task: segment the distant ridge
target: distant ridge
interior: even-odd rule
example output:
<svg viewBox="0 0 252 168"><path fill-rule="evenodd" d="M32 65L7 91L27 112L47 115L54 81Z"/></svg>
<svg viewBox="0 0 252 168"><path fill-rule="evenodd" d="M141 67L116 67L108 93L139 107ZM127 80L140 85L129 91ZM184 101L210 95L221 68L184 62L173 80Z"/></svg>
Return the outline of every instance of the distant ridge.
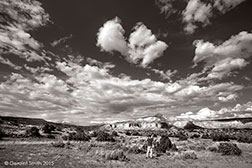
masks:
<svg viewBox="0 0 252 168"><path fill-rule="evenodd" d="M47 123L49 123L49 122L43 119L35 118L18 117L9 116L0 116L0 118L2 121L6 121L14 124L18 124L31 125L43 125Z"/></svg>
<svg viewBox="0 0 252 168"><path fill-rule="evenodd" d="M252 122L252 117L248 117L246 118L231 118L217 119L209 120L212 121L217 121L224 122L235 121L239 121L245 124L246 123Z"/></svg>
<svg viewBox="0 0 252 168"><path fill-rule="evenodd" d="M0 123L4 122L8 122L13 125L20 125L18 124L28 125L41 126L47 124L51 124L56 126L60 128L72 127L73 128L80 127L86 130L92 130L98 128L99 128L105 124L102 124L96 125L84 126L71 124L51 122L47 121L43 119L35 118L18 117L8 116L0 116Z"/></svg>
<svg viewBox="0 0 252 168"><path fill-rule="evenodd" d="M194 124L192 121L188 121L184 127L184 129L201 129L203 128L199 126Z"/></svg>

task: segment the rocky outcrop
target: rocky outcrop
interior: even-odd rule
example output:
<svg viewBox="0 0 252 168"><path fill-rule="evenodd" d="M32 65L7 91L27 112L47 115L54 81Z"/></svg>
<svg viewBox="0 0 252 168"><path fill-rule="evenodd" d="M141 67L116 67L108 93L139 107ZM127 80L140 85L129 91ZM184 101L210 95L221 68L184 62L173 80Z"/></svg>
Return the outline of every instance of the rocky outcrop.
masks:
<svg viewBox="0 0 252 168"><path fill-rule="evenodd" d="M163 116L159 115L154 115L156 116L152 116L144 117L128 121L112 123L107 125L108 128L117 129L126 129L124 130L131 129L164 129L169 127L169 124L167 124L167 121Z"/></svg>
<svg viewBox="0 0 252 168"><path fill-rule="evenodd" d="M245 123L239 120L232 119L226 120L222 119L224 120L206 120L200 121L202 120L186 121L177 121L173 122L173 125L179 128L189 129L192 128L196 129L205 128L239 128L239 129L250 128L251 130L252 126L252 122L247 122Z"/></svg>

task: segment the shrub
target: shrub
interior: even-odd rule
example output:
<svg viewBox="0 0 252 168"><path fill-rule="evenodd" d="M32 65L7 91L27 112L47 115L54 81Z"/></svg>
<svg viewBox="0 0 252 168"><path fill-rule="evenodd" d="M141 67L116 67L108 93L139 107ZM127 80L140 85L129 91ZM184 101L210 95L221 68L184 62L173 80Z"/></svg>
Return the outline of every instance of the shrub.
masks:
<svg viewBox="0 0 252 168"><path fill-rule="evenodd" d="M199 138L200 136L201 135L195 133L191 135L190 138L193 138L191 139L195 138Z"/></svg>
<svg viewBox="0 0 252 168"><path fill-rule="evenodd" d="M164 134L161 138L159 143L157 143L155 150L156 148L157 152L165 153L167 149L168 150L171 149L172 145L172 144L168 136L164 136Z"/></svg>
<svg viewBox="0 0 252 168"><path fill-rule="evenodd" d="M59 141L59 142L52 143L52 146L55 147L61 148L65 147L65 144L63 142Z"/></svg>
<svg viewBox="0 0 252 168"><path fill-rule="evenodd" d="M110 151L106 152L105 157L106 160L115 160L126 161L127 159L123 151L121 150L112 150L114 151Z"/></svg>
<svg viewBox="0 0 252 168"><path fill-rule="evenodd" d="M91 137L97 137L98 134L97 131L91 131L90 134Z"/></svg>
<svg viewBox="0 0 252 168"><path fill-rule="evenodd" d="M130 136L131 136L131 132L130 131L126 131L125 134L125 135Z"/></svg>
<svg viewBox="0 0 252 168"><path fill-rule="evenodd" d="M145 151L144 150L139 148L139 147L135 145L136 146L130 147L127 151L128 153L132 153L136 154L145 153Z"/></svg>
<svg viewBox="0 0 252 168"><path fill-rule="evenodd" d="M203 133L201 137L203 139L211 139L210 135L206 133Z"/></svg>
<svg viewBox="0 0 252 168"><path fill-rule="evenodd" d="M106 132L102 131L101 131L97 133L97 137L96 140L99 141L106 141L115 142L115 140L113 136Z"/></svg>
<svg viewBox="0 0 252 168"><path fill-rule="evenodd" d="M224 155L239 155L237 156L241 155L242 152L241 149L239 149L237 145L233 143L220 143L218 147L218 148L217 152L222 153Z"/></svg>
<svg viewBox="0 0 252 168"><path fill-rule="evenodd" d="M81 126L80 128L79 126L75 129L77 133L85 132L85 131Z"/></svg>
<svg viewBox="0 0 252 168"><path fill-rule="evenodd" d="M65 140L69 140L82 141L88 141L92 138L84 132L79 132L77 133L70 133L68 137L67 136L62 138Z"/></svg>
<svg viewBox="0 0 252 168"><path fill-rule="evenodd" d="M114 136L118 136L118 133L116 131L112 131L112 134L110 135Z"/></svg>
<svg viewBox="0 0 252 168"><path fill-rule="evenodd" d="M57 128L53 125L49 125L47 122L43 127L42 129L44 133L48 133L49 134Z"/></svg>
<svg viewBox="0 0 252 168"><path fill-rule="evenodd" d="M0 141L5 135L5 134L0 128Z"/></svg>
<svg viewBox="0 0 252 168"><path fill-rule="evenodd" d="M229 141L229 136L223 133L215 133L213 134L212 135L212 140L215 141Z"/></svg>
<svg viewBox="0 0 252 168"><path fill-rule="evenodd" d="M212 147L209 147L206 149L212 152L217 152L218 149L216 147L210 146Z"/></svg>
<svg viewBox="0 0 252 168"><path fill-rule="evenodd" d="M238 142L247 143L252 143L252 135L251 135L247 133L240 133L240 134L236 136L236 138Z"/></svg>
<svg viewBox="0 0 252 168"><path fill-rule="evenodd" d="M177 146L174 144L172 144L170 151L178 151Z"/></svg>
<svg viewBox="0 0 252 168"><path fill-rule="evenodd" d="M185 159L193 159L194 160L198 158L196 154L193 152L187 152L183 154L182 158Z"/></svg>
<svg viewBox="0 0 252 168"><path fill-rule="evenodd" d="M49 134L45 137L51 139L55 139L55 136L51 134Z"/></svg>
<svg viewBox="0 0 252 168"><path fill-rule="evenodd" d="M131 132L131 135L136 136L140 136L140 133L137 131L135 130Z"/></svg>
<svg viewBox="0 0 252 168"><path fill-rule="evenodd" d="M189 138L187 136L181 133L179 134L178 135L178 136L179 139L177 140L181 141L185 141Z"/></svg>
<svg viewBox="0 0 252 168"><path fill-rule="evenodd" d="M40 136L39 129L36 127L32 127L26 130L26 136L31 137L39 137Z"/></svg>

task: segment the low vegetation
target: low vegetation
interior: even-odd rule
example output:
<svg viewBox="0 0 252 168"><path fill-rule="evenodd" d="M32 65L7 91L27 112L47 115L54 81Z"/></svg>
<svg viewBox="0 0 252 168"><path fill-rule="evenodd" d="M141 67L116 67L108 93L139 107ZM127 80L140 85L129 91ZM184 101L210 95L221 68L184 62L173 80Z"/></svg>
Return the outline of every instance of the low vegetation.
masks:
<svg viewBox="0 0 252 168"><path fill-rule="evenodd" d="M0 141L5 135L5 134L0 128Z"/></svg>
<svg viewBox="0 0 252 168"><path fill-rule="evenodd" d="M164 153L168 150L170 150L172 147L172 143L168 136L163 136L165 135L161 136L160 140L161 141L157 142L156 147L157 148L155 148L157 152Z"/></svg>
<svg viewBox="0 0 252 168"><path fill-rule="evenodd" d="M141 154L145 153L147 151L143 149L145 148L140 148L139 146L135 145L133 146L129 148L128 147L127 153Z"/></svg>
<svg viewBox="0 0 252 168"><path fill-rule="evenodd" d="M115 150L111 151L107 151L105 154L105 159L108 160L114 160L127 161L128 160L123 151L121 150Z"/></svg>
<svg viewBox="0 0 252 168"><path fill-rule="evenodd" d="M32 143L21 150L20 154L28 153L26 158L30 158L30 153L37 149L38 145L34 147L33 142L43 142L40 146L40 150L44 150L42 155L33 155L37 157L47 156L53 158L47 155L54 153L59 159L58 165L61 161L68 162L79 161L74 165L68 165L68 167L140 167L144 165L147 167L155 167L162 164L160 167L165 167L169 164L173 167L222 167L210 164L214 162L225 162L224 168L234 160L237 159L239 163L243 161L251 165L252 150L251 146L252 138L252 134L250 130L222 129L204 129L200 128L188 129L175 129L173 128L165 130L142 130L138 129L134 130L104 129L86 130L81 127L59 127L58 125L44 124L39 126L35 126L18 124L18 126L12 124L8 129L4 128L0 129L0 138L7 136L1 143L3 144L8 141ZM146 159L145 156L147 149L146 139L149 134L154 134L155 142L153 152L155 159ZM0 157L6 153L12 157L14 156L13 152L18 148L11 148L10 144L7 149L4 145L0 147ZM209 162L202 165L197 165L204 161L209 159ZM33 148L29 151L23 151L32 146ZM232 157L220 156L222 155L233 155ZM85 164L90 161L90 165Z"/></svg>
<svg viewBox="0 0 252 168"><path fill-rule="evenodd" d="M40 137L41 136L39 132L39 129L36 127L30 127L32 128L28 128L26 131L26 136L29 137Z"/></svg>
<svg viewBox="0 0 252 168"><path fill-rule="evenodd" d="M237 144L231 143L220 143L218 147L218 148L217 152L222 153L224 155L239 155L237 156L241 155L242 152L241 149L238 148Z"/></svg>
<svg viewBox="0 0 252 168"><path fill-rule="evenodd" d="M241 133L237 135L236 138L238 142L247 143L252 143L252 135L248 133Z"/></svg>
<svg viewBox="0 0 252 168"><path fill-rule="evenodd" d="M61 137L65 140L69 140L80 141L89 141L91 138L89 135L84 132L76 132L78 133L75 132L74 133L70 133L68 136L65 136Z"/></svg>
<svg viewBox="0 0 252 168"><path fill-rule="evenodd" d="M211 135L213 141L230 141L229 138L230 137L226 134L222 133L213 133L212 136Z"/></svg>
<svg viewBox="0 0 252 168"><path fill-rule="evenodd" d="M53 130L54 132L55 130L57 128L53 125L46 123L43 127L42 129L44 133L51 134Z"/></svg>
<svg viewBox="0 0 252 168"><path fill-rule="evenodd" d="M65 144L63 142L59 141L57 142L52 143L52 146L55 147L60 148L64 148L65 146Z"/></svg>
<svg viewBox="0 0 252 168"><path fill-rule="evenodd" d="M99 141L104 141L115 142L115 140L113 136L113 135L110 134L104 131L100 131L97 133L97 137L96 140Z"/></svg>
<svg viewBox="0 0 252 168"><path fill-rule="evenodd" d="M192 160L198 159L198 158L195 152L186 152L182 155L182 159L194 159Z"/></svg>

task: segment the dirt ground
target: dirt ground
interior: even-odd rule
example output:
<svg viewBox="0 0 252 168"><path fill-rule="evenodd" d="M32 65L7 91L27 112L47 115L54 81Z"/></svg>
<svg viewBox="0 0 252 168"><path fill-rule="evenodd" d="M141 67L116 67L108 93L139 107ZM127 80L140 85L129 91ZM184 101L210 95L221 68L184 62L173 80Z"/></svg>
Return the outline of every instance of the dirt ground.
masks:
<svg viewBox="0 0 252 168"><path fill-rule="evenodd" d="M196 139L189 139L186 141L179 141L175 138L172 138L172 142L176 144L179 150L175 152L168 152L159 156L157 156L151 159L146 159L144 153L138 154L124 152L129 161L115 161L107 160L99 154L103 151L121 147L117 143L107 142L99 142L95 141L87 142L71 142L70 147L59 148L51 146L52 141L13 141L9 140L0 142L0 167L54 167L58 168L71 167L98 168L105 167L142 168L168 168L179 167L177 168L191 167L218 168L216 167L245 168L252 168L252 144L241 143L237 143L238 147L242 150L242 156L223 156L219 153L207 151L207 147L217 145L218 142L214 142L210 140ZM197 159L185 159L183 154L193 152L197 155ZM139 140L139 137L131 137L127 143L130 144L130 142L135 143Z"/></svg>

